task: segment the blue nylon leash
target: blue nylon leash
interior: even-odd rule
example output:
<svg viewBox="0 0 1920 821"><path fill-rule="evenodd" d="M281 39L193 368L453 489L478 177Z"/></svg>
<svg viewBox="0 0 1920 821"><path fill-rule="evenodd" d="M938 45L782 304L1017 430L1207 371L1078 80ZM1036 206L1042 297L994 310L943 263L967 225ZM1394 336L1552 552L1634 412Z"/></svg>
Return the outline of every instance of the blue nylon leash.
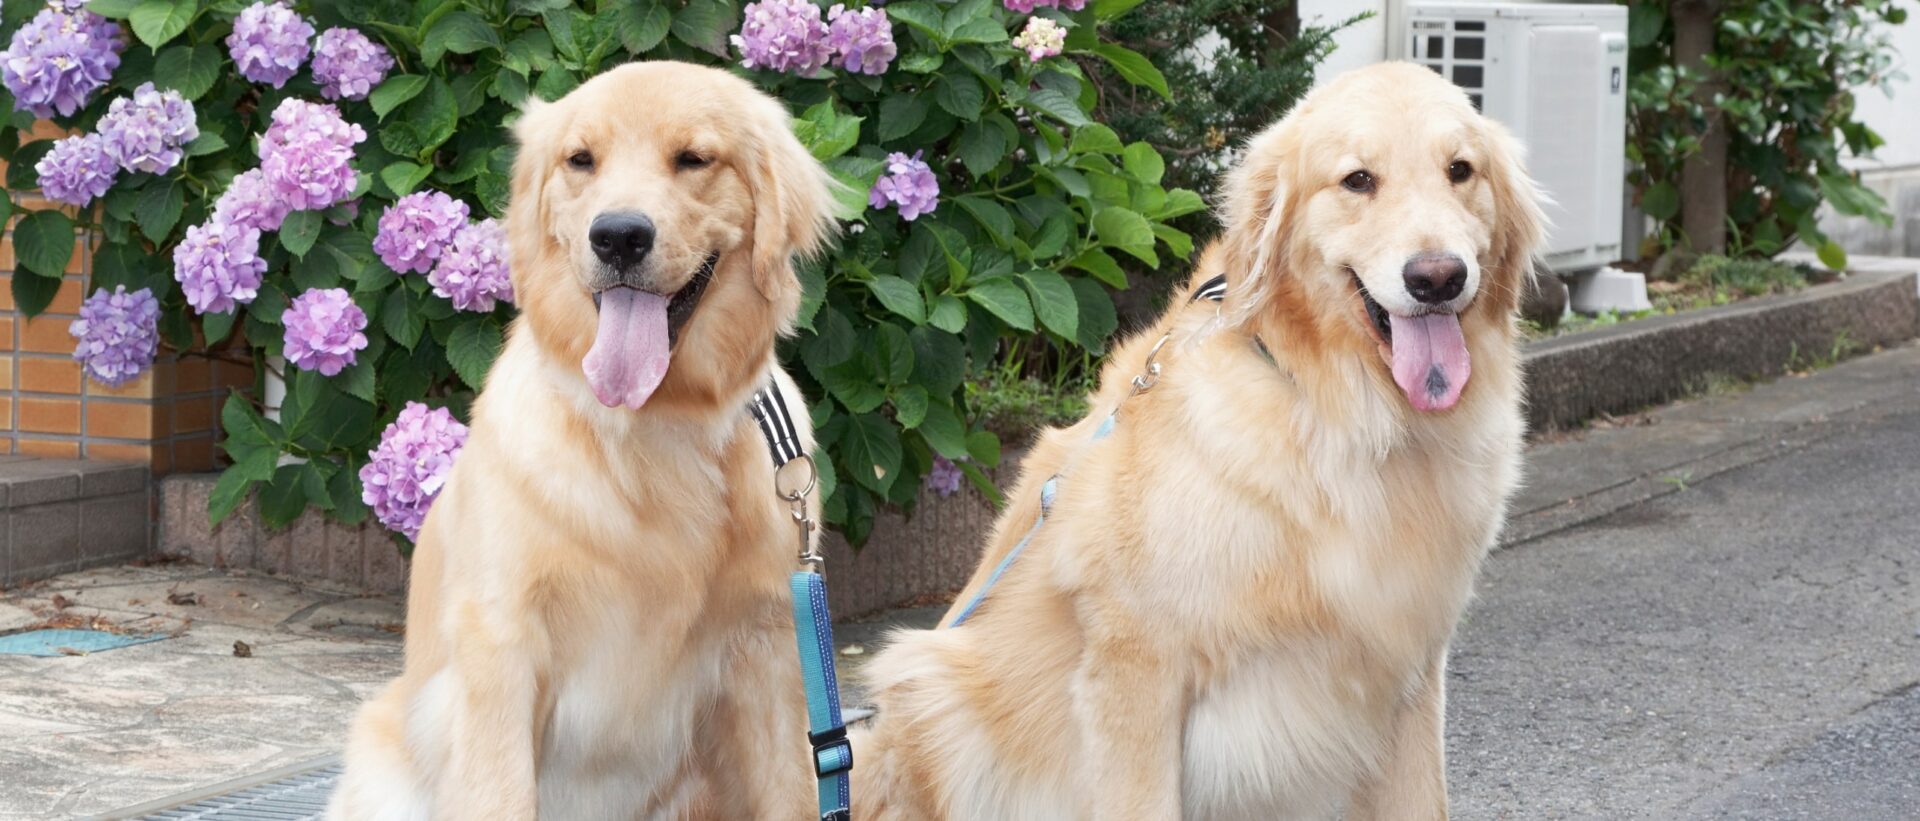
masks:
<svg viewBox="0 0 1920 821"><path fill-rule="evenodd" d="M853 763L851 749L842 720L834 661L834 644L825 588L820 574L810 569L793 572L791 579L796 638L808 702L809 738L813 747L813 763L818 783L819 812L822 821L845 821L850 815L850 771Z"/></svg>
<svg viewBox="0 0 1920 821"><path fill-rule="evenodd" d="M750 410L766 441L775 467L775 493L789 504L799 531L799 563L803 566L789 577L797 649L807 702L812 765L818 784L818 808L822 821L847 821L850 817L850 771L854 763L841 713L832 634L832 624L824 582L820 570L825 561L810 538L814 527L806 511L806 497L815 487L818 466L801 449L801 441L776 380L771 382L750 401ZM803 487L791 492L780 490L780 477L787 467L804 461L808 472Z"/></svg>
<svg viewBox="0 0 1920 821"><path fill-rule="evenodd" d="M1021 539L996 566L986 581L947 627L958 627L970 618L987 597L991 590L1029 545L1042 528L1057 496L1060 484L1068 472L1065 467L1042 484L1040 495L1040 511L1034 523ZM1144 372L1131 380L1134 390L1127 398L1143 393L1155 385L1161 372L1156 357L1171 335L1160 338L1150 351L1144 364ZM1195 302L1205 300L1221 304L1227 291L1227 277L1223 274L1209 279L1194 290L1188 301ZM1081 449L1108 437L1113 432L1120 409L1116 408L1107 415ZM1257 337L1254 342L1269 361L1274 361ZM1079 457L1077 451L1069 465Z"/></svg>

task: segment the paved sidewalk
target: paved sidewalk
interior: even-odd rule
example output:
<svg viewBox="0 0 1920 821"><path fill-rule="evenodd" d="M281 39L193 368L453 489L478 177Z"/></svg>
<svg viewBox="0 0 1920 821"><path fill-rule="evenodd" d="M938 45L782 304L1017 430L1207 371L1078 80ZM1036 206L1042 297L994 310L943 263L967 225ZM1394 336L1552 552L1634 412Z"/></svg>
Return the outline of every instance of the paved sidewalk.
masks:
<svg viewBox="0 0 1920 821"><path fill-rule="evenodd" d="M173 635L165 640L86 655L48 658L0 655L0 819L26 821L98 814L336 752L356 705L400 669L399 602L351 597L268 578L231 574L190 565L119 567L76 573L8 593L0 602L0 633L40 623Z"/></svg>
<svg viewBox="0 0 1920 821"><path fill-rule="evenodd" d="M1456 818L1895 818L1920 802L1920 606L1907 565L1920 550L1920 346L1909 346L1815 373L1638 415L1539 443L1528 451L1530 481L1463 628L1452 669L1450 749ZM178 634L167 640L84 656L45 658L0 656L0 820L85 817L334 753L356 704L399 670L398 601L346 595L269 578L172 565L78 573L0 596L0 633L48 620ZM930 625L943 608L897 610L881 619L836 627L850 681L889 628Z"/></svg>

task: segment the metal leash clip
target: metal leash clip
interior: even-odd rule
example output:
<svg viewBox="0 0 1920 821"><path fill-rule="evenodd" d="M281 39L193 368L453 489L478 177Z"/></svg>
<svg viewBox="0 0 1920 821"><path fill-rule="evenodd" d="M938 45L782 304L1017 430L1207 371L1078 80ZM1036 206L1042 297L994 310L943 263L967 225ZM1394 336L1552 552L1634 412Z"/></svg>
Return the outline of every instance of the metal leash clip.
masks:
<svg viewBox="0 0 1920 821"><path fill-rule="evenodd" d="M798 561L810 572L819 573L824 565L825 559L811 538L815 525L808 514L806 500L816 485L818 477L817 465L809 454L802 453L775 469L774 481L776 494L789 504L791 515L798 529L799 548L797 552ZM806 473L803 485L796 490L789 491L781 490L781 480L791 465L805 462Z"/></svg>
<svg viewBox="0 0 1920 821"><path fill-rule="evenodd" d="M1171 331L1161 337L1150 350L1146 358L1143 373L1134 376L1131 381L1133 388L1132 396L1146 392L1156 385L1161 373L1161 366L1156 360L1158 354L1171 337Z"/></svg>

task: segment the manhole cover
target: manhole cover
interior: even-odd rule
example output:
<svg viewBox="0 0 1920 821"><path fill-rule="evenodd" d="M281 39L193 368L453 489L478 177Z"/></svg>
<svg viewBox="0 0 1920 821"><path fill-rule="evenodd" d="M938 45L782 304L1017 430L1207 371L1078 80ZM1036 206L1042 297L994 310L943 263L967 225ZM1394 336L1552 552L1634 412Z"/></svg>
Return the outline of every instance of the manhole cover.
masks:
<svg viewBox="0 0 1920 821"><path fill-rule="evenodd" d="M99 630L46 628L0 636L0 655L21 655L45 657L54 657L66 655L84 655L158 640L168 637L164 634L118 633Z"/></svg>

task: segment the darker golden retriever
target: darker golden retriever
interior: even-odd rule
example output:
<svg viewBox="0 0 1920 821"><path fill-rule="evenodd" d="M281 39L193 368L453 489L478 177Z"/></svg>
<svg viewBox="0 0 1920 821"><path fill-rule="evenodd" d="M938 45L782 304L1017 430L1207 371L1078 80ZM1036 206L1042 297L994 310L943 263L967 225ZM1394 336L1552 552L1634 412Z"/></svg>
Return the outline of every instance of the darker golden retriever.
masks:
<svg viewBox="0 0 1920 821"><path fill-rule="evenodd" d="M1227 178L1223 239L1204 256L1195 283L1224 273L1224 301L1180 299L1157 325L1111 355L1087 420L1039 439L975 576L941 630L902 633L868 668L880 702L875 727L855 735L854 817L864 821L911 819L1294 819L1440 819L1447 815L1442 730L1447 645L1519 476L1522 423L1514 308L1542 228L1535 192L1509 133L1477 113L1460 90L1419 65L1389 64L1352 72L1311 94L1291 115L1252 141ZM951 624L1037 519L1041 482L1061 475L1047 519L968 621ZM1129 380L1150 375L1149 356L1162 370L1142 393ZM1112 434L1095 441L1094 430L1117 408Z"/></svg>

